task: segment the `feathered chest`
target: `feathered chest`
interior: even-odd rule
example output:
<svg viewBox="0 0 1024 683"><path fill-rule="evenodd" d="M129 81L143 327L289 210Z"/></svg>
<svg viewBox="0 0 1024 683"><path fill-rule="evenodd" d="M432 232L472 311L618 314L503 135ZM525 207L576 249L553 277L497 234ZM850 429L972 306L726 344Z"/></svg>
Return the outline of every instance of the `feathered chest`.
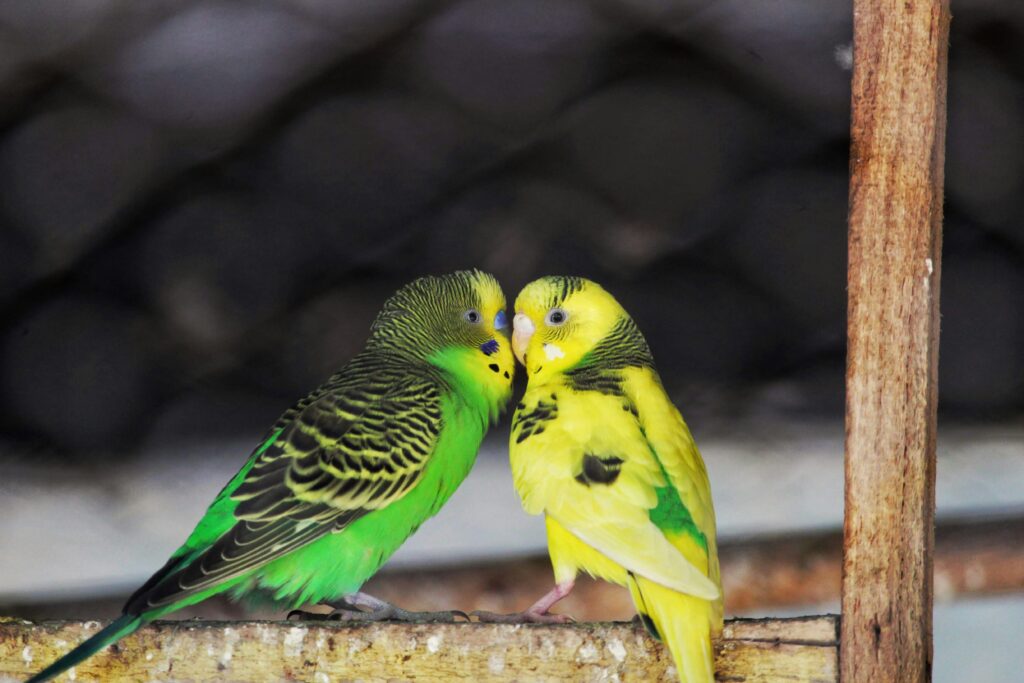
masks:
<svg viewBox="0 0 1024 683"><path fill-rule="evenodd" d="M502 344L494 340L493 345L487 345L487 349L463 348L448 348L431 356L430 363L442 372L443 380L464 408L481 416L485 425L496 420L507 404L511 391L514 360L507 343Z"/></svg>
<svg viewBox="0 0 1024 683"><path fill-rule="evenodd" d="M610 482L617 474L621 463L648 456L646 446L634 406L625 396L592 391L579 391L565 385L546 385L529 388L515 410L510 437L510 461L516 488L528 512L538 513L564 492L564 487L587 486L590 480Z"/></svg>

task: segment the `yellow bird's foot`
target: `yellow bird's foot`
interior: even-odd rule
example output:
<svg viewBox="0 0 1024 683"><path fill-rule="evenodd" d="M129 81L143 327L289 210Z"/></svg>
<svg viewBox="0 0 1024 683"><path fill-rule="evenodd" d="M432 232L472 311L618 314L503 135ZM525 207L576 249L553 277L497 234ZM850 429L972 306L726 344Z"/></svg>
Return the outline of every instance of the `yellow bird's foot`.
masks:
<svg viewBox="0 0 1024 683"><path fill-rule="evenodd" d="M483 611L473 611L469 615L477 618L479 622L488 623L529 623L562 624L572 623L576 621L569 615L557 614L527 610L521 612L505 614Z"/></svg>
<svg viewBox="0 0 1024 683"><path fill-rule="evenodd" d="M546 594L525 611L511 614L500 614L482 611L475 611L470 614L477 617L480 622L503 623L532 623L563 624L575 622L573 618L567 615L553 614L548 611L552 606L571 592L574 586L574 578L556 585Z"/></svg>

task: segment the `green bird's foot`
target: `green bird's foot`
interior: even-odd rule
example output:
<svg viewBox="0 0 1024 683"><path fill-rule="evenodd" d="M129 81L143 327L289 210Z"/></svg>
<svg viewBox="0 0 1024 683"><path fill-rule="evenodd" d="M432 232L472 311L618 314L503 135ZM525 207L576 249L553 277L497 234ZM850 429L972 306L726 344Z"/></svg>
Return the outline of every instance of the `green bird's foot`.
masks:
<svg viewBox="0 0 1024 683"><path fill-rule="evenodd" d="M548 612L552 606L571 592L574 586L574 578L558 584L550 591L525 611L517 613L504 614L482 611L475 611L470 614L482 622L497 623L530 623L561 624L574 623L574 619L568 615L554 614Z"/></svg>
<svg viewBox="0 0 1024 683"><path fill-rule="evenodd" d="M329 614L323 613L317 613L296 609L289 612L286 617L286 620L291 621L323 621L329 619Z"/></svg>
<svg viewBox="0 0 1024 683"><path fill-rule="evenodd" d="M339 600L322 603L335 609L329 614L311 613L295 610L288 614L288 619L296 618L300 620L327 620L375 622L384 621L455 623L460 618L466 621L470 620L467 614L459 610L430 612L417 612L405 610L389 603L364 593L356 593Z"/></svg>

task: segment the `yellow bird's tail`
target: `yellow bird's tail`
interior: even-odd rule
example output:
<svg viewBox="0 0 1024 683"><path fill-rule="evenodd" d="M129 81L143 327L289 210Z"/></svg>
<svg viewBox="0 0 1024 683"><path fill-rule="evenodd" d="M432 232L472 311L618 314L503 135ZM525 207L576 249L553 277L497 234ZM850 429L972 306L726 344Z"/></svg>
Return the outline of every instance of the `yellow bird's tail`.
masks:
<svg viewBox="0 0 1024 683"><path fill-rule="evenodd" d="M648 631L666 645L673 657L681 683L714 683L714 659L711 638L721 632L721 612L717 607L716 603L684 594L630 573L627 582L633 601Z"/></svg>

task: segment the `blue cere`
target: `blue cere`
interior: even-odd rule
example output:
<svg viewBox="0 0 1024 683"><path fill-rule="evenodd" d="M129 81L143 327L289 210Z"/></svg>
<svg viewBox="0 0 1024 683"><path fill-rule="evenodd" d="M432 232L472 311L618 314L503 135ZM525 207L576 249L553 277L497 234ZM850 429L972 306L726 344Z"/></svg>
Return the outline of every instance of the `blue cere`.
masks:
<svg viewBox="0 0 1024 683"><path fill-rule="evenodd" d="M508 323L505 311L501 310L495 315L494 326L495 330L500 330L508 327Z"/></svg>
<svg viewBox="0 0 1024 683"><path fill-rule="evenodd" d="M480 346L480 349L485 355L489 356L497 352L499 348L499 343L497 340L491 339Z"/></svg>

